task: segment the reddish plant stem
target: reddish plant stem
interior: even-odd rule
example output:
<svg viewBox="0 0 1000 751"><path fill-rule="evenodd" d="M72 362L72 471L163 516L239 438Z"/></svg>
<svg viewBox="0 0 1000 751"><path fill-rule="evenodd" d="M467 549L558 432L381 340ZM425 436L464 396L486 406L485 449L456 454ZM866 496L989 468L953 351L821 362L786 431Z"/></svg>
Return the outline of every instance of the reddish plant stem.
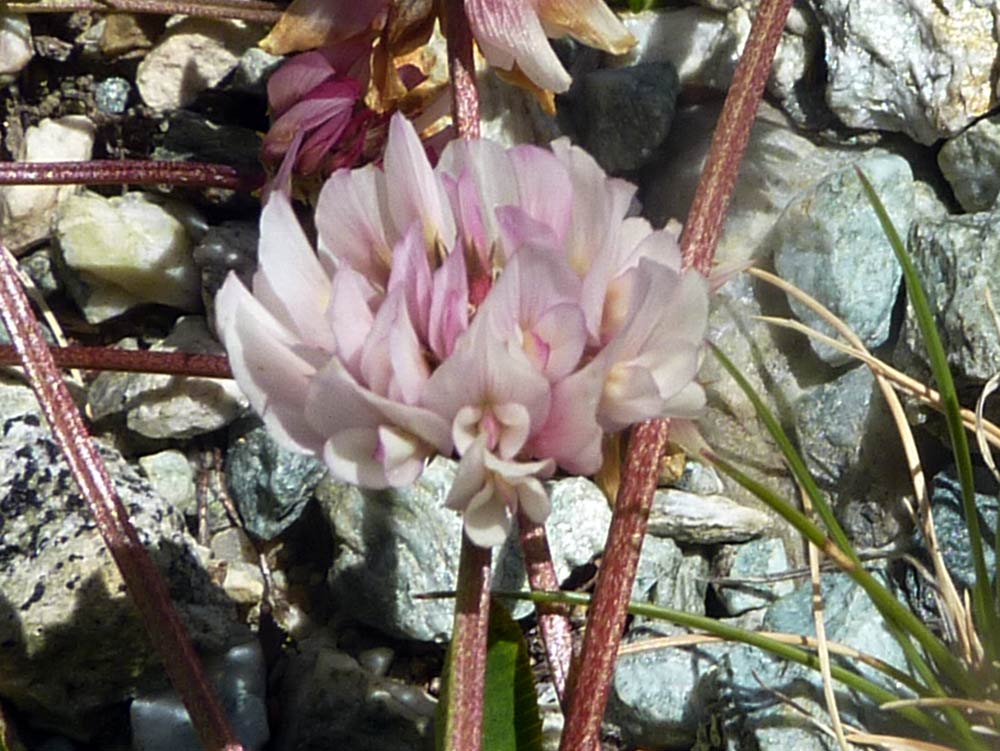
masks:
<svg viewBox="0 0 1000 751"><path fill-rule="evenodd" d="M229 165L206 163L141 160L91 160L75 162L12 162L0 163L0 185L52 185L75 184L104 185L129 184L161 184L197 188L220 188L248 192L255 190L263 185L265 175L245 175Z"/></svg>
<svg viewBox="0 0 1000 751"><path fill-rule="evenodd" d="M482 751L485 681L489 617L492 550L475 545L463 532L457 586L452 646L453 653L448 700L450 705L446 715L444 751Z"/></svg>
<svg viewBox="0 0 1000 751"><path fill-rule="evenodd" d="M62 369L78 368L83 370L137 372L215 378L233 378L226 356L200 353L170 352L146 350L127 350L104 347L67 346L49 348L56 366ZM0 345L0 366L21 364L20 358L13 345Z"/></svg>
<svg viewBox="0 0 1000 751"><path fill-rule="evenodd" d="M714 132L709 152L681 237L681 247L686 266L692 266L705 275L709 274L732 194L760 101L770 73L775 55L793 0L763 0L758 8L749 37L729 88L723 109Z"/></svg>
<svg viewBox="0 0 1000 751"><path fill-rule="evenodd" d="M560 747L561 751L599 751L601 724L608 697L619 645L648 521L649 512L659 473L660 462L666 445L669 423L663 419L643 422L635 427L630 438L622 479L609 530L606 550L595 587L595 592L587 619L587 628L575 673Z"/></svg>
<svg viewBox="0 0 1000 751"><path fill-rule="evenodd" d="M90 508L102 537L120 572L152 643L160 652L168 676L186 706L205 749L232 751L242 748L210 686L184 627L171 603L168 588L129 520L128 513L117 494L105 467L50 353L41 329L19 280L16 262L0 242L0 317L5 325L41 407L77 483Z"/></svg>
<svg viewBox="0 0 1000 751"><path fill-rule="evenodd" d="M572 688L560 751L599 751L600 731L641 549L668 434L667 421L650 421L635 427L630 438L624 470L601 567L588 617L582 650L571 677ZM710 270L726 212L757 109L792 0L763 0L759 6L745 50L737 67L681 239L681 247L686 266L693 266L706 276Z"/></svg>
<svg viewBox="0 0 1000 751"><path fill-rule="evenodd" d="M460 138L478 138L480 134L479 98L476 80L472 33L465 12L463 0L443 0L445 8L445 27L449 64L449 72L452 86L453 120Z"/></svg>
<svg viewBox="0 0 1000 751"><path fill-rule="evenodd" d="M71 0L63 3L13 2L7 4L7 10L12 13L52 13L85 11L103 13L141 13L167 15L177 14L208 18L232 19L267 24L276 22L284 11L274 4L249 0L238 1L228 0L219 0L215 2L179 2L175 0L109 0L102 2L91 0Z"/></svg>
<svg viewBox="0 0 1000 751"><path fill-rule="evenodd" d="M573 646L572 631L567 607L556 605L538 605L538 621L554 686L560 702L565 708L566 688L570 669L573 659ZM518 520L520 541L529 583L533 591L559 591L559 584L548 543L544 525L533 522L523 513L519 513Z"/></svg>

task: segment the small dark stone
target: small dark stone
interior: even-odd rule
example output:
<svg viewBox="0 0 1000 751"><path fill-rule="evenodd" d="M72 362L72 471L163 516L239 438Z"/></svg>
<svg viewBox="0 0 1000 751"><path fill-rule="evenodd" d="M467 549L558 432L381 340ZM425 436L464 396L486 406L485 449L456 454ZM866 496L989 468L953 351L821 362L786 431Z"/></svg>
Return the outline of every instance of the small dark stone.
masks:
<svg viewBox="0 0 1000 751"><path fill-rule="evenodd" d="M248 531L257 537L267 540L275 538L298 518L325 473L325 466L315 459L279 447L261 426L237 438L231 443L226 462L228 488Z"/></svg>
<svg viewBox="0 0 1000 751"><path fill-rule="evenodd" d="M583 75L567 96L560 99L560 109L567 111L577 141L592 154L601 166L609 173L633 172L646 165L655 156L668 135L672 122L680 86L676 68L670 62L649 62L624 68L595 70Z"/></svg>
<svg viewBox="0 0 1000 751"><path fill-rule="evenodd" d="M253 273L257 266L257 249L259 234L256 223L241 221L226 221L219 225L209 227L201 241L194 250L193 259L201 271L202 297L206 308L208 320L214 323L214 298L230 271L234 271L249 289Z"/></svg>

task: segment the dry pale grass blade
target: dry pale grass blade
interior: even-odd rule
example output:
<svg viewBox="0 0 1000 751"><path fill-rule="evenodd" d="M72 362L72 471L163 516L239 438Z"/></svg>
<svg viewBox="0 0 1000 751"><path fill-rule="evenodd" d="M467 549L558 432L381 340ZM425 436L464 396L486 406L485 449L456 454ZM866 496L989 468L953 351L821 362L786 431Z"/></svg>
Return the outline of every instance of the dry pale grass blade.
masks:
<svg viewBox="0 0 1000 751"><path fill-rule="evenodd" d="M775 695L779 700L793 711L801 715L804 720L815 727L821 732L830 737L837 739L835 731L810 713L806 708L802 706L790 696L772 687L766 685L755 672L754 676L758 683L767 691ZM847 751L852 751L852 747L845 742L845 745L841 747ZM858 729L848 726L853 734L858 734Z"/></svg>
<svg viewBox="0 0 1000 751"><path fill-rule="evenodd" d="M814 544L808 543L807 548L812 593L811 602L823 690L825 704L832 723L833 734L841 751L849 751L848 743L845 737L844 729L836 699L831 672L829 647L825 629L824 608L821 585L820 560L822 553ZM808 516L813 516L812 504L807 494L800 487L800 495L804 511Z"/></svg>
<svg viewBox="0 0 1000 751"><path fill-rule="evenodd" d="M952 747L926 741L922 741L904 737L857 732L847 735L848 739L851 743L889 749L889 751L961 751Z"/></svg>
<svg viewBox="0 0 1000 751"><path fill-rule="evenodd" d="M971 710L975 712L992 715L1000 715L1000 703L991 701L974 700L955 697L926 697L911 699L899 700L882 704L880 708L888 710L906 707L953 707Z"/></svg>
<svg viewBox="0 0 1000 751"><path fill-rule="evenodd" d="M994 477L1000 482L1000 473L997 468L985 434L983 413L986 400L1000 386L1000 372L989 379L985 385L977 401L975 413L975 433L978 447L984 460ZM1000 320L995 307L988 286L985 291L985 300L992 317L995 329L1000 337Z"/></svg>
<svg viewBox="0 0 1000 751"><path fill-rule="evenodd" d="M780 289L811 309L831 326L848 342L856 357L868 365L876 379L896 426L902 445L917 503L921 529L925 538L945 607L943 612L950 620L957 638L960 653L967 663L973 664L982 659L982 650L974 628L970 628L971 613L964 607L941 555L930 509L930 500L920 458L914 437L901 402L888 376L889 366L871 355L858 336L840 319L809 295L773 274L757 269L751 269L747 272ZM803 326L802 332L842 348L841 343ZM963 411L963 423L969 424ZM909 378L896 371L900 377Z"/></svg>
<svg viewBox="0 0 1000 751"><path fill-rule="evenodd" d="M706 633L689 633L665 637L658 637L622 645L618 652L619 657L627 655L668 648L681 648L732 641L726 638ZM895 669L887 663L871 655L837 642L827 641L827 648L829 652L867 665L880 672L891 672ZM818 642L814 637L780 632L755 632L762 636L786 644L813 650L818 649Z"/></svg>

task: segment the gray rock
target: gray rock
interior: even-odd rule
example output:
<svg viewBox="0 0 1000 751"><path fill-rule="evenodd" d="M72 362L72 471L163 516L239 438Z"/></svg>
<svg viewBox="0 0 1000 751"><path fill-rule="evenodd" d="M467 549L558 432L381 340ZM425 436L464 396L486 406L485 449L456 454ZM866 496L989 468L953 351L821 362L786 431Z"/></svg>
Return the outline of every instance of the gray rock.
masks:
<svg viewBox="0 0 1000 751"><path fill-rule="evenodd" d="M704 614L709 567L706 559L698 553L685 553L671 540L650 536L644 541L632 596L633 601L647 603L666 608L697 614ZM634 621L633 629L655 621L638 616Z"/></svg>
<svg viewBox="0 0 1000 751"><path fill-rule="evenodd" d="M279 447L262 426L232 439L226 457L226 479L231 496L248 531L262 540L272 540L298 519L306 503L312 499L313 491L326 473L326 467L316 459Z"/></svg>
<svg viewBox="0 0 1000 751"><path fill-rule="evenodd" d="M953 0L903 0L886 4L883 0L817 0L814 4L823 28L828 72L827 101L836 115L849 127L904 132L919 143L930 144L940 138L954 135L994 106L993 69L998 53L993 13L986 4Z"/></svg>
<svg viewBox="0 0 1000 751"><path fill-rule="evenodd" d="M493 69L487 69L478 77L481 114L481 136L510 147L524 143L545 144L562 135L555 116L544 111L533 95L523 89L501 80Z"/></svg>
<svg viewBox="0 0 1000 751"><path fill-rule="evenodd" d="M259 154L262 140L261 134L253 129L230 124L221 124L210 121L202 115L186 110L178 110L166 116L162 135L152 155L153 159L203 161L232 165L245 170L250 174L260 170Z"/></svg>
<svg viewBox="0 0 1000 751"><path fill-rule="evenodd" d="M260 48L255 46L245 51L240 58L231 80L230 88L235 91L266 97L266 89L267 81L271 73L279 67L284 60L282 56L271 55Z"/></svg>
<svg viewBox="0 0 1000 751"><path fill-rule="evenodd" d="M213 685L238 738L247 751L258 751L269 738L266 701L266 667L262 650L258 642L250 642L232 648L224 655L206 664L207 677ZM145 693L135 698L130 708L133 751L199 751L203 748L180 698L171 689L154 693Z"/></svg>
<svg viewBox="0 0 1000 751"><path fill-rule="evenodd" d="M752 259L765 259L773 247L763 242L780 214L791 201L809 190L826 176L864 156L871 156L889 153L881 149L862 150L843 146L818 145L795 129L787 117L766 103L761 103L732 198L716 256L719 262L740 262ZM649 177L644 196L644 207L653 224L661 225L671 218L681 219L685 217L701 173L719 111L719 105L690 106L678 110L662 159L649 168Z"/></svg>
<svg viewBox="0 0 1000 751"><path fill-rule="evenodd" d="M657 749L689 748L695 743L700 726L709 714L718 694L717 684L722 658L731 647L723 644L681 648L671 647L651 648L621 656L617 662L607 713L608 720L620 727L627 742L644 748ZM679 629L660 623L658 636L684 633ZM645 640L641 636L628 636L624 643L632 645Z"/></svg>
<svg viewBox="0 0 1000 751"><path fill-rule="evenodd" d="M835 487L843 480L847 471L858 464L874 412L882 416L880 396L873 398L876 388L874 377L866 366L858 366L831 381L807 389L795 406L794 412L800 449L813 476L824 486Z"/></svg>
<svg viewBox="0 0 1000 751"><path fill-rule="evenodd" d="M197 270L190 257L195 231L203 222L193 209L177 203L159 200L140 192L131 192L123 196L108 198L93 193L71 196L62 203L56 222L60 263L71 272L63 276L69 291L90 323L100 323L142 303L161 303L192 313L200 308L200 284Z"/></svg>
<svg viewBox="0 0 1000 751"><path fill-rule="evenodd" d="M214 330L214 299L230 271L235 271L249 290L251 286L252 276L257 266L257 250L259 238L259 231L256 223L243 221L226 221L219 225L214 225L209 228L194 250L193 259L201 273L202 298L206 311L206 317Z"/></svg>
<svg viewBox="0 0 1000 751"><path fill-rule="evenodd" d="M404 489L369 491L331 481L321 483L315 492L333 528L336 556L328 578L335 601L351 603L350 616L391 635L424 641L445 641L451 633L453 606L452 601L415 599L419 593L455 589L462 525L460 517L443 505L453 480L456 464L440 457L431 463L417 482ZM553 508L547 527L550 547L560 581L568 577L573 567L589 562L603 547L611 514L602 492L586 479L574 478L553 483L549 490ZM494 552L494 588L505 590L520 589L527 584L514 537ZM531 610L522 606L514 611L521 615Z"/></svg>
<svg viewBox="0 0 1000 751"><path fill-rule="evenodd" d="M53 255L51 247L44 247L34 252L21 258L19 262L21 268L28 276L42 295L46 298L63 290L63 285L54 272L53 265Z"/></svg>
<svg viewBox="0 0 1000 751"><path fill-rule="evenodd" d="M104 113L110 115L119 115L125 112L132 86L128 80L120 77L110 77L97 84L94 90L96 106Z"/></svg>
<svg viewBox="0 0 1000 751"><path fill-rule="evenodd" d="M953 467L934 476L931 492L932 513L937 541L945 563L956 585L961 588L971 589L975 581L975 575L970 540L963 507L961 487ZM976 507L978 512L978 521L983 538L984 557L988 571L995 573L996 555L993 545L996 538L998 507L996 482L985 471L981 471L977 477ZM923 544L919 531L916 537L917 544Z"/></svg>
<svg viewBox="0 0 1000 751"><path fill-rule="evenodd" d="M751 541L744 544L723 546L714 562L714 568L718 576L728 581L715 584L715 592L729 615L738 616L752 610L765 607L778 598L790 593L794 586L792 579L768 581L769 576L787 572L790 567L784 544L777 538L766 538Z"/></svg>
<svg viewBox="0 0 1000 751"><path fill-rule="evenodd" d="M680 88L676 70L670 62L648 62L624 68L595 70L578 78L571 92L559 102L561 111L568 110L578 141L607 172L614 174L638 170L653 158L669 133Z"/></svg>
<svg viewBox="0 0 1000 751"><path fill-rule="evenodd" d="M753 12L746 3L732 3L727 6L708 4L709 9L694 7L668 8L623 14L622 21L637 40L637 45L627 53L611 60L610 65L622 65L640 62L669 61L676 66L682 87L727 91L749 34ZM804 5L792 8L767 85L768 91L798 123L814 127L824 124L832 118L822 99L822 88L809 83L817 78L821 37L819 27L812 12Z"/></svg>
<svg viewBox="0 0 1000 751"><path fill-rule="evenodd" d="M1000 350L993 321L985 302L985 290L989 288L995 302L1000 300L1000 286L993 271L1000 262L1000 213L981 213L969 215L915 221L910 238L910 252L926 293L954 376L961 381L982 384L1000 369ZM928 372L926 349L909 304L895 359L899 366Z"/></svg>
<svg viewBox="0 0 1000 751"><path fill-rule="evenodd" d="M241 56L260 39L262 32L258 27L239 21L186 17L171 23L163 36L141 62L136 73L137 86L145 103L155 110L162 111L183 107L191 103L199 93L216 85L236 66Z"/></svg>
<svg viewBox="0 0 1000 751"><path fill-rule="evenodd" d="M0 693L37 724L84 740L98 728L101 709L130 697L140 682L160 673L156 652L150 646L116 568L36 406L30 390L23 386L5 385L0 389L0 414L5 415L0 431L0 591L4 614L0 619ZM212 582L201 561L207 552L195 546L181 519L114 450L102 449L102 456L141 539L167 579L172 599L196 646L204 653L221 652L248 637L230 602Z"/></svg>
<svg viewBox="0 0 1000 751"><path fill-rule="evenodd" d="M675 489L661 489L656 492L649 520L649 533L661 537L668 537L687 544L708 545L749 540L763 533L770 525L770 517L758 510L744 506L720 495L698 495Z"/></svg>
<svg viewBox="0 0 1000 751"><path fill-rule="evenodd" d="M95 421L124 411L128 428L149 438L185 438L217 430L235 420L249 405L233 381L209 378L138 373L103 372L89 386L88 399ZM221 354L223 349L207 330L204 318L195 316L180 318L171 334L152 349L163 351Z"/></svg>
<svg viewBox="0 0 1000 751"><path fill-rule="evenodd" d="M196 512L196 493L193 469L184 454L177 450L171 449L140 458L139 464L154 490L175 509L185 515L193 516Z"/></svg>
<svg viewBox="0 0 1000 751"><path fill-rule="evenodd" d="M674 488L698 495L717 495L724 493L725 487L717 471L710 466L693 460L688 460L685 464L682 476L672 484Z"/></svg>
<svg viewBox="0 0 1000 751"><path fill-rule="evenodd" d="M761 650L741 645L733 648L727 655L726 677L721 683L723 705L730 707L733 733L757 736L762 729L775 727L786 717L772 689L782 692L795 700L811 701L823 707L822 682L819 673L771 656ZM844 574L834 573L822 576L822 590L825 606L825 626L828 639L860 650L905 671L907 663L905 656L867 595ZM763 630L815 636L814 620L811 606L812 584L807 581L769 607L762 626ZM838 706L844 720L877 732L893 722L879 707L839 684L835 684ZM852 666L868 679L905 697L907 692L870 668L853 661Z"/></svg>
<svg viewBox="0 0 1000 751"><path fill-rule="evenodd" d="M278 693L285 698L281 726L275 730L274 751L320 751L333 748L388 751L430 751L433 747L431 725L436 703L420 689L385 677L377 671L372 672L352 657L319 638L313 638L301 644L299 652L291 658Z"/></svg>
<svg viewBox="0 0 1000 751"><path fill-rule="evenodd" d="M986 211L993 206L1000 191L1000 115L982 119L944 144L938 153L937 159L940 169L951 186L959 203L968 212Z"/></svg>
<svg viewBox="0 0 1000 751"><path fill-rule="evenodd" d="M868 347L874 347L884 343L888 336L892 309L897 298L901 271L876 215L864 194L855 166L865 173L902 235L906 234L913 216L914 194L911 170L906 161L897 156L876 156L865 158L828 176L788 204L774 226L769 239L774 249L774 263L778 274L815 298L851 327ZM809 325L831 335L833 330L821 318L791 296L788 303L798 318ZM828 346L811 340L810 344L820 357L833 364L842 364L850 358Z"/></svg>

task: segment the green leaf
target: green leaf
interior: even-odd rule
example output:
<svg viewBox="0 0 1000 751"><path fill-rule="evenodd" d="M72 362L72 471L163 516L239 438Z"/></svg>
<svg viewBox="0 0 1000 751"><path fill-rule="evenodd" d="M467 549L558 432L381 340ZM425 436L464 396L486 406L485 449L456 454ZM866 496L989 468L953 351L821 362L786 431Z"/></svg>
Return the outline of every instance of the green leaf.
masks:
<svg viewBox="0 0 1000 751"><path fill-rule="evenodd" d="M487 660L483 749L490 751L540 751L542 744L542 726L537 704L537 696L526 643L520 628L500 602L495 599L491 602Z"/></svg>
<svg viewBox="0 0 1000 751"><path fill-rule="evenodd" d="M537 696L526 643L520 628L500 601L491 599L484 705L483 746L484 751L542 751L542 726L537 704ZM435 747L439 751L444 750L444 732L451 680L452 662L452 649L448 648L435 725L436 729Z"/></svg>

